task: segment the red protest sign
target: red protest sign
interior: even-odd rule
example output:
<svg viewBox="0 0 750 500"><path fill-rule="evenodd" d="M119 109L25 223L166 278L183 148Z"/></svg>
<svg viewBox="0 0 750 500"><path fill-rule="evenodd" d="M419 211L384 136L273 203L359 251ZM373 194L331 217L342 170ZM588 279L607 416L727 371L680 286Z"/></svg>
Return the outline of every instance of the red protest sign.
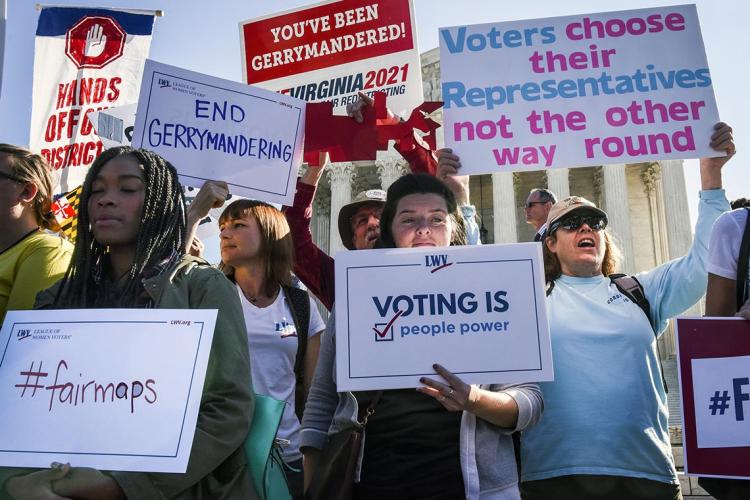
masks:
<svg viewBox="0 0 750 500"><path fill-rule="evenodd" d="M240 34L242 49L243 78L246 82L311 102L330 101L340 114L341 108L356 100L358 92L363 91L371 95L377 91L386 92L392 110L398 114L410 111L422 101L420 59L417 47L412 0L335 0L240 23Z"/></svg>
<svg viewBox="0 0 750 500"><path fill-rule="evenodd" d="M683 417L683 439L686 473L705 476L750 478L750 322L743 319L727 318L677 318L678 358Z"/></svg>

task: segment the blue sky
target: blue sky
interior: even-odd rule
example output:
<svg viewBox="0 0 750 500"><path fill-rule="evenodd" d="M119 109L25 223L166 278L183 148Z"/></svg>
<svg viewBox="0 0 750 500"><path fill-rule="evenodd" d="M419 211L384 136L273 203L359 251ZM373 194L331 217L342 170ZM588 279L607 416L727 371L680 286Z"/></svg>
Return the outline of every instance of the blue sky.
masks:
<svg viewBox="0 0 750 500"><path fill-rule="evenodd" d="M311 3L303 0L262 1L258 0L215 0L210 2L195 0L107 0L100 2L85 0L72 0L69 4L80 6L99 6L152 9L163 9L165 16L157 19L151 49L151 59L224 78L241 81L241 66L238 22L298 7ZM750 195L750 182L745 171L750 160L750 108L745 90L750 80L750 66L746 62L746 52L750 47L750 37L747 23L750 18L750 3L745 0L696 0L697 6L721 119L734 127L738 153L725 169L725 185L730 199ZM551 0L504 1L498 0L465 0L459 3L452 0L414 0L420 50L425 51L438 46L438 27L598 12L604 10L624 10L677 4L675 1L649 0L570 0L566 2ZM34 38L38 13L32 0L7 0L8 6L2 91L0 98L0 141L27 145L30 120ZM696 200L694 196L700 185L697 161L686 161L685 174L692 220L695 220ZM63 1L49 0L44 5L67 5Z"/></svg>

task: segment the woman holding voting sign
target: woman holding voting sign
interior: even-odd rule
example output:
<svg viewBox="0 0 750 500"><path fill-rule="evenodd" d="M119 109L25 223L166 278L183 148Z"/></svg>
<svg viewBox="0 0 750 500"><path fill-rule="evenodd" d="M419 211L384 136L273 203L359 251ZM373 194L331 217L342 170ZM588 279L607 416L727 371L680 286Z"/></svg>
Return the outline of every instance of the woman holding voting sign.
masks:
<svg viewBox="0 0 750 500"><path fill-rule="evenodd" d="M366 434L357 465L358 478L353 488L353 499L448 499L463 498L520 499L517 471L511 434L535 423L541 415L543 403L538 386L530 384L470 386L442 366L433 365L441 380L422 378L423 386L417 389L393 390L359 393L337 392L335 376L335 320L332 314L321 348L321 353L305 411L302 428L302 448L305 459L305 476L307 492L315 491L322 471L329 464L320 462L321 452L340 431L359 428L366 412ZM390 186L381 219L381 246L389 248L442 247L464 243L464 232L459 226L461 218L452 192L443 182L427 174L410 174L400 178ZM331 480L341 487L355 478L343 475Z"/></svg>
<svg viewBox="0 0 750 500"><path fill-rule="evenodd" d="M320 344L320 335L325 326L318 310L306 291L292 286L293 249L290 230L284 215L278 209L264 202L242 199L231 203L223 212L219 219L222 263L224 271L234 284L243 309L249 346L253 354L252 375L255 392L287 402L276 438L282 443L282 458L288 466L286 472L293 498L301 500L303 491L302 456L299 447L300 420L317 361Z"/></svg>
<svg viewBox="0 0 750 500"><path fill-rule="evenodd" d="M51 210L53 183L49 165L41 156L19 147L7 144L0 144L0 250L0 325L8 310L32 309L35 295L61 278L67 268L72 248L68 242L55 235L49 234L45 230L56 231L60 229Z"/></svg>
<svg viewBox="0 0 750 500"><path fill-rule="evenodd" d="M657 349L657 336L667 327L667 320L681 313L698 301L706 289L708 243L712 224L729 206L722 188L721 168L735 152L731 129L720 122L709 142L715 150L725 152L727 156L700 159L702 189L694 243L687 255L632 277L615 277L618 250L607 227L607 214L589 201L579 197L569 197L555 204L550 211L544 246L545 270L548 287L548 307L555 372L555 382L540 383L545 399L545 417L538 425L524 433L522 444L522 490L524 499L681 499L680 487L670 447L666 390L661 374Z"/></svg>
<svg viewBox="0 0 750 500"><path fill-rule="evenodd" d="M84 181L78 218L78 234L71 264L62 280L37 298L37 308L122 308L219 309L190 458L185 474L169 474L105 471L54 463L51 469L34 471L0 469L0 494L17 500L75 498L100 499L180 499L256 498L242 447L252 418L254 403L250 376L249 357L241 306L234 289L221 273L202 260L185 256L186 223L184 199L175 168L159 156L144 150L121 147L106 150L95 160Z"/></svg>

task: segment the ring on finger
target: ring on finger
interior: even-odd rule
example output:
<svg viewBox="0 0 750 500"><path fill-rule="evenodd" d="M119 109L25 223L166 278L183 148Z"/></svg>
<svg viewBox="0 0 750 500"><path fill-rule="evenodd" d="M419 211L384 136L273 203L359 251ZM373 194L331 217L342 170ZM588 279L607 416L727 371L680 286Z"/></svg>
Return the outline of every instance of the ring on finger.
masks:
<svg viewBox="0 0 750 500"><path fill-rule="evenodd" d="M454 393L454 389L451 387L449 391L447 396L450 397L452 397Z"/></svg>

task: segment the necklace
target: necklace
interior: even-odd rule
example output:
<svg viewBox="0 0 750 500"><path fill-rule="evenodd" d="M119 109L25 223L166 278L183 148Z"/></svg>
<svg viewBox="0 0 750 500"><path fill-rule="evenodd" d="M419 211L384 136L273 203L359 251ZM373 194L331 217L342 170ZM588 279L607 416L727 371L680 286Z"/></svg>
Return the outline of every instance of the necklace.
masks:
<svg viewBox="0 0 750 500"><path fill-rule="evenodd" d="M248 295L243 289L242 292L246 299L250 301L250 302L254 304L256 303L258 298L257 296L255 297Z"/></svg>

